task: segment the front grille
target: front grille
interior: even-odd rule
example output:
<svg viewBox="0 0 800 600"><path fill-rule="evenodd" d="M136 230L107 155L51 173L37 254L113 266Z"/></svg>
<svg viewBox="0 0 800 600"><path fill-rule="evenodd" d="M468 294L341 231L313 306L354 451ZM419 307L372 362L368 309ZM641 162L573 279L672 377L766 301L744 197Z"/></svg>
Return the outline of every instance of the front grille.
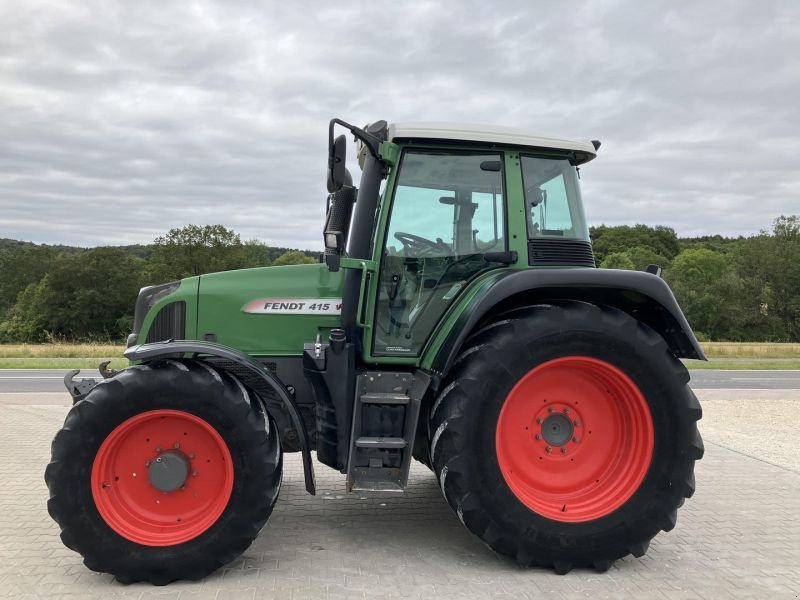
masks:
<svg viewBox="0 0 800 600"><path fill-rule="evenodd" d="M596 267L590 242L581 240L551 239L531 239L528 244L528 250L529 266L575 266Z"/></svg>
<svg viewBox="0 0 800 600"><path fill-rule="evenodd" d="M146 343L165 341L171 339L185 339L185 319L186 305L184 301L176 301L162 307L152 322L146 338Z"/></svg>

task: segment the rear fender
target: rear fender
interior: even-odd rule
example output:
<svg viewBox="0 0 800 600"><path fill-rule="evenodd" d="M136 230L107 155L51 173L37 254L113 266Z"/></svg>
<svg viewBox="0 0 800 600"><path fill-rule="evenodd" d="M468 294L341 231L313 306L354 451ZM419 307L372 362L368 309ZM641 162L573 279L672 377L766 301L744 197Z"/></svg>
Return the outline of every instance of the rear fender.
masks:
<svg viewBox="0 0 800 600"><path fill-rule="evenodd" d="M261 395L270 395L278 399L286 410L298 434L303 460L306 490L311 494L315 494L315 482L308 434L296 403L282 382L263 365L246 354L230 347L215 343L192 340L173 340L134 346L125 351L124 356L132 361L144 361L162 358L175 358L180 357L200 360L211 357L233 363L229 365L215 361L212 366L230 373Z"/></svg>
<svg viewBox="0 0 800 600"><path fill-rule="evenodd" d="M616 307L657 331L666 341L675 357L706 360L704 353L668 285L658 276L645 272L605 269L571 268L504 271L463 304L453 326L435 338L436 343L431 346L423 359L423 365L440 374L448 372L466 339L480 322L511 307L558 300L575 300Z"/></svg>

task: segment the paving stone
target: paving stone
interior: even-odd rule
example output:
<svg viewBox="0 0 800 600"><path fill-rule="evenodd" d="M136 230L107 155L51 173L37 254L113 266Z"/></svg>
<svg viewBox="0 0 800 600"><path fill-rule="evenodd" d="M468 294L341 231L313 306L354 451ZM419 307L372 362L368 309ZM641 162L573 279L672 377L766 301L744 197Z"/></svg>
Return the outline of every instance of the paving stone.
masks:
<svg viewBox="0 0 800 600"><path fill-rule="evenodd" d="M179 582L161 589L141 583L124 587L109 576L88 571L79 557L61 545L57 527L46 513L47 490L42 479L53 436L63 421L67 406L0 403L0 452L4 457L0 471L0 598L125 598L189 600L255 598L305 599L456 598L524 599L528 598L655 599L798 598L800 588L800 474L706 441L706 457L697 467L697 493L679 512L678 526L670 533L658 535L645 558L626 557L605 574L579 570L562 577L541 569L524 569L496 556L462 526L445 502L432 474L418 463L413 466L407 494L395 496L360 497L344 494L344 477L317 463L318 496L305 494L301 463L297 454L286 456L284 483L274 514L264 531L243 556L201 582Z"/></svg>

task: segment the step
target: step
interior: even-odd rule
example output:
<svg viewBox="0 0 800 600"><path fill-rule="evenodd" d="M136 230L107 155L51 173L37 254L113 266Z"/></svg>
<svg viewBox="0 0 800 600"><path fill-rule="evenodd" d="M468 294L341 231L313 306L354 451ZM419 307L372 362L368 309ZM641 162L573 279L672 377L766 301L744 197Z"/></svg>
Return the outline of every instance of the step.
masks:
<svg viewBox="0 0 800 600"><path fill-rule="evenodd" d="M395 449L402 449L407 447L407 442L404 438L386 437L360 437L356 439L355 445L360 448L372 448Z"/></svg>
<svg viewBox="0 0 800 600"><path fill-rule="evenodd" d="M375 392L371 393L361 394L360 399L362 403L371 404L381 404L404 405L409 404L410 400L408 395L397 393L384 393Z"/></svg>
<svg viewBox="0 0 800 600"><path fill-rule="evenodd" d="M356 480L351 489L352 492L377 492L400 493L404 492L404 487L397 481L377 480Z"/></svg>
<svg viewBox="0 0 800 600"><path fill-rule="evenodd" d="M402 492L407 482L421 401L431 379L426 373L412 373L365 371L357 376L347 468L347 492ZM370 419L370 423L362 428L362 421L365 417Z"/></svg>

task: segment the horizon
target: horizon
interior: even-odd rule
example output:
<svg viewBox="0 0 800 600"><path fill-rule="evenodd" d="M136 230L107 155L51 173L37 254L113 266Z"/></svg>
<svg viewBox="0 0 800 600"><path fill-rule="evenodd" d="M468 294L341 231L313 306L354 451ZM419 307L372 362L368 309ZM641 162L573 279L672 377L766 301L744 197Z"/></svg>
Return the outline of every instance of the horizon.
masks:
<svg viewBox="0 0 800 600"><path fill-rule="evenodd" d="M94 248L111 247L150 246L155 244L155 237L148 241L128 243L85 245L56 242L42 242L16 238L11 238L0 235L0 240L4 240L43 246L60 246L90 250ZM729 240L746 239L764 234L772 234L771 227L749 234L728 235L720 233L710 233L686 236L675 230L677 240L691 240L717 236ZM273 248L282 248L292 250L298 250L306 252L323 252L324 248L321 241L319 248L294 245L290 242L278 244L257 238L242 239L242 244L249 242L255 242ZM597 225L588 225L590 229L597 227L635 227L641 225L653 228L669 225L640 223L624 223L612 225L605 223ZM241 236L240 232L221 223L191 223L195 225L221 225ZM772 221L782 216L793 216L790 214L776 216ZM323 235L320 230L320 241ZM157 235L165 235L165 231Z"/></svg>
<svg viewBox="0 0 800 600"><path fill-rule="evenodd" d="M610 3L532 4L518 0L496 7L478 1L453 7L415 0L401 5L330 6L320 0L303 4L231 5L207 0L154 5L33 1L0 9L6 25L0 67L0 109L5 117L0 155L0 236L83 246L144 243L188 218L202 225L224 219L245 239L264 238L279 246L320 247L326 195L327 123L335 115L358 125L374 121L445 121L495 124L572 138L602 140L598 158L580 170L588 222L598 224L661 223L685 237L754 235L800 203L800 173L794 163L800 82L800 6L789 0L732 6L722 0L654 5L625 0ZM361 22L357 41L343 35Z"/></svg>

